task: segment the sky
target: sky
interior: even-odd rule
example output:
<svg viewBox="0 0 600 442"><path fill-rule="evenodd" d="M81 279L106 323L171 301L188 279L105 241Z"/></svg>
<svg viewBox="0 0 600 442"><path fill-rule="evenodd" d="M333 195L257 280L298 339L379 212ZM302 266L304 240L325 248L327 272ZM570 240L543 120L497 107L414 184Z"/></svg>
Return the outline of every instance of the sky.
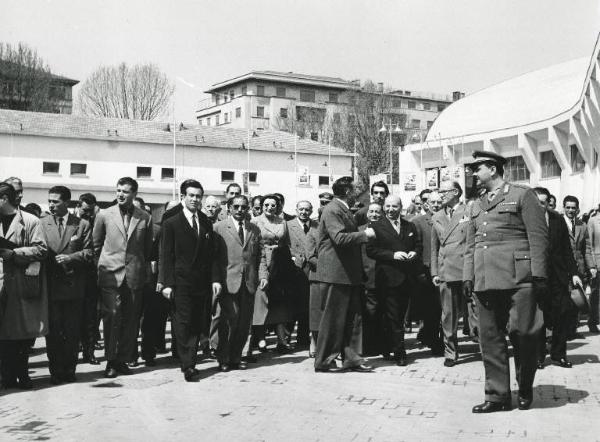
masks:
<svg viewBox="0 0 600 442"><path fill-rule="evenodd" d="M176 84L174 99L175 116L178 121L193 122L198 102L208 97L202 93L214 83L255 70L275 70L383 82L387 87L447 94L457 90L470 93L520 74L576 58L590 56L600 28L600 6L598 0L292 0L169 0L2 0L0 20L0 42L15 43L22 41L35 48L55 73L83 81L100 65L130 64L151 62L159 66Z"/></svg>

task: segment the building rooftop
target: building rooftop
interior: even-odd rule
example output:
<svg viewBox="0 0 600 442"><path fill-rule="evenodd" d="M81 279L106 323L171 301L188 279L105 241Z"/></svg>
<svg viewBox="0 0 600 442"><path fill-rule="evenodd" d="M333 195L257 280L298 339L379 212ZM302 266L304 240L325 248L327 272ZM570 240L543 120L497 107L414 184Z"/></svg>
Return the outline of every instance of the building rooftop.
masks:
<svg viewBox="0 0 600 442"><path fill-rule="evenodd" d="M246 149L248 142L248 130L223 127L211 127L180 123L175 129L171 124L164 122L120 119L19 111L0 109L0 133L18 135L43 136L63 138L88 139L111 141L126 141L172 145L174 129L177 144L192 147L212 147L228 149ZM250 150L294 153L295 136L285 132L256 130L250 137ZM310 140L297 138L297 152L307 154L328 155L328 145ZM353 156L353 154L331 146L331 154L337 156Z"/></svg>

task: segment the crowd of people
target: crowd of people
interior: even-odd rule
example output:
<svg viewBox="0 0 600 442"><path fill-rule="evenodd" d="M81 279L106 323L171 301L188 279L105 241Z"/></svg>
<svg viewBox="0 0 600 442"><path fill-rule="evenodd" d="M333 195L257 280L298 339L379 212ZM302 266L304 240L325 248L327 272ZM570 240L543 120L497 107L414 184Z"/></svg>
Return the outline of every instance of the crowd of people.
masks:
<svg viewBox="0 0 600 442"><path fill-rule="evenodd" d="M27 361L36 337L45 337L51 384L75 382L80 350L83 363L99 364L94 351L101 348L100 319L106 362L103 374L108 378L130 374L141 358L146 366L156 366L157 354L167 353L166 324L171 319L171 354L178 360L185 380L193 383L201 377L196 367L199 358L215 358L222 373L259 362L261 353L307 351L316 372L373 372L365 357L378 355L402 367L411 363L405 344L405 331L418 324L417 340L450 369L460 362L458 332L462 316L462 332L479 345L486 374L485 402L472 408L476 414L511 409L511 400L506 335L512 343L519 386L518 408L530 408L535 371L545 367L548 343L551 364L566 368L573 366L566 355L566 341L578 338L579 313L570 293L591 286L589 331L597 334L599 297L596 274L600 257L600 216L590 213L585 221L579 218L579 200L570 194L563 199L563 215L550 208L553 197L547 190L508 183L502 179L505 158L488 152L475 152L472 167L481 192L466 202L459 182L443 181L438 189L422 191L405 211L399 195L390 194L387 183L379 181L370 187L370 204L357 206L353 179L345 176L333 182L332 193L322 192L316 214L309 200L295 202L295 215L286 214L283 194L246 197L237 183L228 184L223 197L205 196L201 183L191 178L180 184L180 200L166 203L160 221L152 219L150 208L138 194L138 182L126 176L117 181L115 202L100 211L95 195L85 192L73 205L70 189L60 185L48 189L48 212L33 204L22 207L23 189L21 180L13 176L0 184L0 371L2 388L32 388Z"/></svg>

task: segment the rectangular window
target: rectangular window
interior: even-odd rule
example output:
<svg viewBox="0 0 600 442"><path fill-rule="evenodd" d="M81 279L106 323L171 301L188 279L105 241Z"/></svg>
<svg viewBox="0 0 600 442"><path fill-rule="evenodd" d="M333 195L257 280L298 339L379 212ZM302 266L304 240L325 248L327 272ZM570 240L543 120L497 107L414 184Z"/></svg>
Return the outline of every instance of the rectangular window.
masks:
<svg viewBox="0 0 600 442"><path fill-rule="evenodd" d="M164 180L172 180L174 177L174 169L172 168L162 168L161 171L161 179Z"/></svg>
<svg viewBox="0 0 600 442"><path fill-rule="evenodd" d="M432 127L433 123L433 121L427 121L427 129L430 129Z"/></svg>
<svg viewBox="0 0 600 442"><path fill-rule="evenodd" d="M522 156L508 157L504 169L504 178L508 181L529 181L530 177L530 172L527 167Z"/></svg>
<svg viewBox="0 0 600 442"><path fill-rule="evenodd" d="M288 118L288 109L286 108L280 108L280 117L283 118Z"/></svg>
<svg viewBox="0 0 600 442"><path fill-rule="evenodd" d="M256 183L257 181L257 172L250 172L249 175L249 182L252 183Z"/></svg>
<svg viewBox="0 0 600 442"><path fill-rule="evenodd" d="M573 172L580 172L584 170L585 166L585 162L579 150L575 144L570 145L571 157L571 167Z"/></svg>
<svg viewBox="0 0 600 442"><path fill-rule="evenodd" d="M438 104L437 107L438 112L441 112L447 107L443 104Z"/></svg>
<svg viewBox="0 0 600 442"><path fill-rule="evenodd" d="M235 96L234 90L232 89L229 94L230 94L230 99L233 100Z"/></svg>
<svg viewBox="0 0 600 442"><path fill-rule="evenodd" d="M247 86L242 86L241 89L241 94L243 95L247 95Z"/></svg>
<svg viewBox="0 0 600 442"><path fill-rule="evenodd" d="M262 85L257 85L257 95L260 96L264 96L265 94L265 87Z"/></svg>
<svg viewBox="0 0 600 442"><path fill-rule="evenodd" d="M310 137L312 141L318 141L318 132L311 132L311 133Z"/></svg>
<svg viewBox="0 0 600 442"><path fill-rule="evenodd" d="M215 99L215 104L218 105L220 104L220 95L218 94L216 94L214 95Z"/></svg>
<svg viewBox="0 0 600 442"><path fill-rule="evenodd" d="M541 173L541 178L561 177L561 169L552 150L543 152L540 153Z"/></svg>
<svg viewBox="0 0 600 442"><path fill-rule="evenodd" d="M211 119L209 116L206 121L207 122L207 126L210 126L211 124Z"/></svg>
<svg viewBox="0 0 600 442"><path fill-rule="evenodd" d="M279 97L286 97L286 88L284 87L276 87L276 96Z"/></svg>
<svg viewBox="0 0 600 442"><path fill-rule="evenodd" d="M229 113L224 113L224 123L228 123L229 121Z"/></svg>
<svg viewBox="0 0 600 442"><path fill-rule="evenodd" d="M397 108L401 108L402 106L402 100L399 98L393 98L392 101L392 107Z"/></svg>
<svg viewBox="0 0 600 442"><path fill-rule="evenodd" d="M300 101L311 102L315 102L315 91L311 90L300 90Z"/></svg>
<svg viewBox="0 0 600 442"><path fill-rule="evenodd" d="M264 116L264 106L257 106L256 111L256 116L260 118L263 118Z"/></svg>
<svg viewBox="0 0 600 442"><path fill-rule="evenodd" d="M319 186L329 186L329 177L327 176L319 176Z"/></svg>
<svg viewBox="0 0 600 442"><path fill-rule="evenodd" d="M59 163L57 162L43 162L43 174L58 174L59 172Z"/></svg>
<svg viewBox="0 0 600 442"><path fill-rule="evenodd" d="M235 176L235 172L233 171L221 171L221 181L224 182L229 182L234 181Z"/></svg>
<svg viewBox="0 0 600 442"><path fill-rule="evenodd" d="M215 126L218 126L220 123L220 115L216 115L215 118Z"/></svg>
<svg viewBox="0 0 600 442"><path fill-rule="evenodd" d="M416 102L414 101L408 101L408 109L416 109Z"/></svg>
<svg viewBox="0 0 600 442"><path fill-rule="evenodd" d="M198 120L200 126L204 125L203 124L203 120L201 119Z"/></svg>
<svg viewBox="0 0 600 442"><path fill-rule="evenodd" d="M422 122L418 119L413 119L411 122L412 129L413 128L420 128L420 123Z"/></svg>
<svg viewBox="0 0 600 442"><path fill-rule="evenodd" d="M423 104L423 109L429 111L431 108L431 104L427 102L426 102L424 103Z"/></svg>
<svg viewBox="0 0 600 442"><path fill-rule="evenodd" d="M141 166L138 166L137 169L137 178L151 178L152 167Z"/></svg>
<svg viewBox="0 0 600 442"><path fill-rule="evenodd" d="M334 103L338 103L338 93L336 92L329 92L329 102Z"/></svg>
<svg viewBox="0 0 600 442"><path fill-rule="evenodd" d="M241 116L241 107L237 107L235 110L235 116L236 118L240 118Z"/></svg>
<svg viewBox="0 0 600 442"><path fill-rule="evenodd" d="M81 163L71 163L70 166L70 175L80 175L85 176L87 172L87 164Z"/></svg>

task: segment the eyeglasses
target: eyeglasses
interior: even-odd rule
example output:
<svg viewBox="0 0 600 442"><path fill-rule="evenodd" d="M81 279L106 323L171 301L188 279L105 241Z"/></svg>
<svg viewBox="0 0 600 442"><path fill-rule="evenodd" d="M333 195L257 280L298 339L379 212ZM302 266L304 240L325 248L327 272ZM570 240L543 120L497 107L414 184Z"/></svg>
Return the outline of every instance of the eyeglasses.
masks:
<svg viewBox="0 0 600 442"><path fill-rule="evenodd" d="M232 205L231 207L235 210L247 210L248 208L248 206L246 205Z"/></svg>

